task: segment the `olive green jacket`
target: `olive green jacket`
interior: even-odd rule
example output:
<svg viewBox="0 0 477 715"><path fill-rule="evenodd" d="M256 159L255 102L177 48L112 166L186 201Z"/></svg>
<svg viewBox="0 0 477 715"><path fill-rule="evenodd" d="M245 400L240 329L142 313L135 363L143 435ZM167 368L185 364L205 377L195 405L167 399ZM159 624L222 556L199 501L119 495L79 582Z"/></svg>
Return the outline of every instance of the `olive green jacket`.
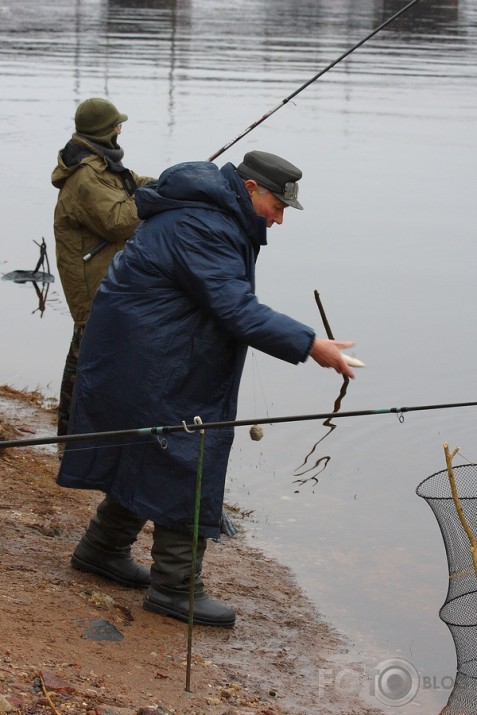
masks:
<svg viewBox="0 0 477 715"><path fill-rule="evenodd" d="M93 153L83 157L78 164L69 167L64 163L60 151L57 165L53 171L51 179L54 186L60 190L54 214L54 226L57 266L68 306L76 325L85 325L95 293L115 254L124 247L126 241L132 234L139 223L134 197L128 194L118 173L111 170L105 158ZM138 187L158 180L151 177L141 177L130 171ZM103 247L88 261L84 261L84 256L93 251L107 240L107 245Z"/></svg>

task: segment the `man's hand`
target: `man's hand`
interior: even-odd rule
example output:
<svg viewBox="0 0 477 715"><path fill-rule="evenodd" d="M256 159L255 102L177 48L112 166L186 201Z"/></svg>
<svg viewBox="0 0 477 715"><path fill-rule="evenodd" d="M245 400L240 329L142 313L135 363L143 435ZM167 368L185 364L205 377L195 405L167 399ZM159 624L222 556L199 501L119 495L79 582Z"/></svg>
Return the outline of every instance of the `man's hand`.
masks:
<svg viewBox="0 0 477 715"><path fill-rule="evenodd" d="M354 380L355 375L347 363L340 350L352 347L355 343L352 341L346 341L342 342L337 340L315 339L309 354L320 366L334 369L339 373Z"/></svg>

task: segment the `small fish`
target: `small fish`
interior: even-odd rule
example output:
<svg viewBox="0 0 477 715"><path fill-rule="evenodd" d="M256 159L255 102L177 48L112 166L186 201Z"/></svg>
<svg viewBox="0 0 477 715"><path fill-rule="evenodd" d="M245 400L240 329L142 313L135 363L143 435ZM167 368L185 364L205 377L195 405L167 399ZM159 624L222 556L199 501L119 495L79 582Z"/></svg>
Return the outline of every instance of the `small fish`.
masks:
<svg viewBox="0 0 477 715"><path fill-rule="evenodd" d="M356 358L348 355L344 353L341 353L346 362L350 367L359 368L365 367L365 365L363 362Z"/></svg>

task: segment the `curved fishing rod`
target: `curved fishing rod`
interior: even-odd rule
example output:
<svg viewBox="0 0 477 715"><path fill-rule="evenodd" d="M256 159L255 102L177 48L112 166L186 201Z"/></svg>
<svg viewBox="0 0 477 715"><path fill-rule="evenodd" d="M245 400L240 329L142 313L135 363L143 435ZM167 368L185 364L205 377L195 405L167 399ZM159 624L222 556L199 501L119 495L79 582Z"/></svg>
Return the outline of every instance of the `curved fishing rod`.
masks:
<svg viewBox="0 0 477 715"><path fill-rule="evenodd" d="M267 119L300 93L331 69L387 26L407 11L420 0L413 0L406 5L363 38L333 61L293 92L282 100L278 105L269 111L248 127L240 134L231 141L226 144L209 158L209 161L213 161L219 156Z"/></svg>
<svg viewBox="0 0 477 715"><path fill-rule="evenodd" d="M237 136L208 158L208 161L213 161L241 139L262 123L319 78L335 66L400 16L421 0L412 0L410 2L376 28L320 71L285 98L275 107L266 113L259 119L253 123ZM98 253L111 243L105 239L94 249L83 256L83 261L88 262Z"/></svg>
<svg viewBox="0 0 477 715"><path fill-rule="evenodd" d="M206 423L198 422L187 425L184 420L181 425L147 427L143 428L66 435L42 438L37 438L17 440L0 440L0 448L36 446L42 445L99 439L118 438L136 436L141 437L149 435L162 436L172 433L185 431L192 434L203 429L227 429L244 426L251 426L259 424L274 424L290 422L317 420L389 414L393 413L398 414L400 421L404 413L420 411L456 408L477 406L477 401L472 402L449 403L372 409L341 412L332 412L313 414L276 417L270 417Z"/></svg>

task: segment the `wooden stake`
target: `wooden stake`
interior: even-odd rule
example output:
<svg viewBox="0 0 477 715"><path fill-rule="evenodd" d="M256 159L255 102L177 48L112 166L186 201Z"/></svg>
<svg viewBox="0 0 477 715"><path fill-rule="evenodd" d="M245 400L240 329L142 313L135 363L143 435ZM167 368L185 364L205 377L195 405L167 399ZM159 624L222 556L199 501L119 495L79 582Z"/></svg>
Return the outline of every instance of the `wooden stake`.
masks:
<svg viewBox="0 0 477 715"><path fill-rule="evenodd" d="M448 442L444 443L444 448L448 474L450 484L453 498L459 518L469 540L470 544L470 549L474 567L474 570L477 577L477 543L475 537L466 520L458 494L455 480L455 476L452 464L452 460L459 450L459 448L457 448L450 454Z"/></svg>

